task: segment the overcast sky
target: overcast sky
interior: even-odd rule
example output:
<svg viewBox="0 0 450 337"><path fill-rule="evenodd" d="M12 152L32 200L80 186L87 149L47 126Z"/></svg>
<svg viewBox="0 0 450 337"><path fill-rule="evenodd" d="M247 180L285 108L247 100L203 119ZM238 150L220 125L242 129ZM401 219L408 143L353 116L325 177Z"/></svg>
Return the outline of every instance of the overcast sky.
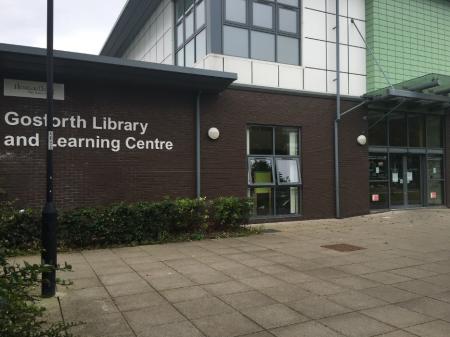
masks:
<svg viewBox="0 0 450 337"><path fill-rule="evenodd" d="M127 0L54 0L55 5L54 14L55 24L54 49L71 51L94 54L98 54L122 9ZM5 43L41 47L46 47L46 0L0 0L0 43Z"/></svg>

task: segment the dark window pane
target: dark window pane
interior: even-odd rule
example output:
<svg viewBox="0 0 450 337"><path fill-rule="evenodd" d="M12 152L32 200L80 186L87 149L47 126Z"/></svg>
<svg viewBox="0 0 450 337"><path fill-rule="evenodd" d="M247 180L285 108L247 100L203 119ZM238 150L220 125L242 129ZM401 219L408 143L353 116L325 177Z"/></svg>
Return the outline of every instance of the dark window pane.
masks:
<svg viewBox="0 0 450 337"><path fill-rule="evenodd" d="M282 4L291 5L289 6L294 6L298 7L299 1L300 0L277 0L278 3Z"/></svg>
<svg viewBox="0 0 450 337"><path fill-rule="evenodd" d="M195 49L194 40L193 38L185 47L185 66L187 67L191 67L194 65L195 61Z"/></svg>
<svg viewBox="0 0 450 337"><path fill-rule="evenodd" d="M177 65L180 66L184 66L184 49L181 49L177 54Z"/></svg>
<svg viewBox="0 0 450 337"><path fill-rule="evenodd" d="M287 64L298 65L299 63L299 40L296 38L291 38L282 36L278 36L277 39L278 43L277 47L278 57L278 62Z"/></svg>
<svg viewBox="0 0 450 337"><path fill-rule="evenodd" d="M408 118L409 140L409 146L414 147L425 147L425 124L424 115L420 114L408 114Z"/></svg>
<svg viewBox="0 0 450 337"><path fill-rule="evenodd" d="M184 12L184 2L183 0L180 0L176 1L176 14L177 22L183 16Z"/></svg>
<svg viewBox="0 0 450 337"><path fill-rule="evenodd" d="M196 30L200 29L206 22L205 15L205 1L203 1L196 5Z"/></svg>
<svg viewBox="0 0 450 337"><path fill-rule="evenodd" d="M232 21L240 23L246 23L246 0L226 0L225 5L225 16L226 20Z"/></svg>
<svg viewBox="0 0 450 337"><path fill-rule="evenodd" d="M369 180L388 180L388 175L387 156L383 155L370 155L369 158Z"/></svg>
<svg viewBox="0 0 450 337"><path fill-rule="evenodd" d="M275 135L276 155L283 155L296 156L299 154L298 133L298 129L282 128L275 128Z"/></svg>
<svg viewBox="0 0 450 337"><path fill-rule="evenodd" d="M444 192L443 185L443 181L429 181L429 186L428 191L429 189L428 198L428 204L431 205L442 205L443 203L443 190Z"/></svg>
<svg viewBox="0 0 450 337"><path fill-rule="evenodd" d="M251 127L248 131L248 146L249 154L254 154L261 155L259 154L273 155L273 129L269 127Z"/></svg>
<svg viewBox="0 0 450 337"><path fill-rule="evenodd" d="M368 125L369 129L368 134L368 141L369 145L387 146L387 125L386 118L384 118L380 121L384 114L384 112L374 111L370 111L368 115Z"/></svg>
<svg viewBox="0 0 450 337"><path fill-rule="evenodd" d="M184 0L185 4L185 9L186 11L193 5L194 1L195 0Z"/></svg>
<svg viewBox="0 0 450 337"><path fill-rule="evenodd" d="M262 4L264 3L253 2L253 25L256 26L271 29L273 28L273 7L272 5Z"/></svg>
<svg viewBox="0 0 450 337"><path fill-rule="evenodd" d="M298 26L297 11L281 8L279 8L279 30L286 32L292 33L296 34L298 30Z"/></svg>
<svg viewBox="0 0 450 337"><path fill-rule="evenodd" d="M370 207L373 209L381 209L388 208L388 183L386 182L370 182L369 191L369 197Z"/></svg>
<svg viewBox="0 0 450 337"><path fill-rule="evenodd" d="M404 113L392 113L389 118L389 134L390 146L407 146L406 141L406 122Z"/></svg>
<svg viewBox="0 0 450 337"><path fill-rule="evenodd" d="M439 148L443 147L443 141L442 118L441 116L437 116L429 115L427 118L427 143L428 147L432 147Z"/></svg>
<svg viewBox="0 0 450 337"><path fill-rule="evenodd" d="M391 154L390 157L390 180L391 186L390 184L391 196L391 205L404 205L404 193L403 186L404 182L403 167L403 155Z"/></svg>
<svg viewBox="0 0 450 337"><path fill-rule="evenodd" d="M299 201L298 203L299 195L299 191L298 187L280 187L276 189L276 215L291 215L299 213L298 209Z"/></svg>
<svg viewBox="0 0 450 337"><path fill-rule="evenodd" d="M224 26L224 32L223 51L226 55L242 57L248 58L248 30L234 27Z"/></svg>
<svg viewBox="0 0 450 337"><path fill-rule="evenodd" d="M275 42L274 35L260 32L252 31L251 34L251 58L254 59L269 61L275 61Z"/></svg>
<svg viewBox="0 0 450 337"><path fill-rule="evenodd" d="M274 214L273 209L273 188L269 187L260 187L256 188L250 188L250 197L253 202L253 216L269 216Z"/></svg>
<svg viewBox="0 0 450 337"><path fill-rule="evenodd" d="M406 179L408 194L408 204L411 205L418 204L422 204L421 176L421 172L420 157L418 156L407 156L407 174Z"/></svg>
<svg viewBox="0 0 450 337"><path fill-rule="evenodd" d="M429 157L427 161L428 180L429 179L443 179L443 161L442 157L436 157L438 156L434 157Z"/></svg>
<svg viewBox="0 0 450 337"><path fill-rule="evenodd" d="M179 47L183 44L184 40L184 27L182 23L180 23L177 27L177 47Z"/></svg>
<svg viewBox="0 0 450 337"><path fill-rule="evenodd" d="M187 39L193 35L194 31L194 13L192 10L185 18L185 27L186 33L185 35L186 39Z"/></svg>
<svg viewBox="0 0 450 337"><path fill-rule="evenodd" d="M273 166L272 159L266 158L253 158L249 160L249 184L273 184L274 181L273 176Z"/></svg>
<svg viewBox="0 0 450 337"><path fill-rule="evenodd" d="M279 184L298 184L300 181L299 174L298 161L295 159L276 159L277 169L277 178Z"/></svg>
<svg viewBox="0 0 450 337"><path fill-rule="evenodd" d="M196 62L197 62L203 58L206 54L206 29L205 29L197 35L195 39L196 39Z"/></svg>

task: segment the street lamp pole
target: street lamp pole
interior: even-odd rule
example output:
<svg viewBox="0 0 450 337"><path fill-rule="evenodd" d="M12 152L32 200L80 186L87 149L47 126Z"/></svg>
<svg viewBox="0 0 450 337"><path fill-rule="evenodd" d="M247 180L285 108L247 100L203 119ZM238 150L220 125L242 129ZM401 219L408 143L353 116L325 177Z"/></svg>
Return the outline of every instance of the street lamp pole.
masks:
<svg viewBox="0 0 450 337"><path fill-rule="evenodd" d="M46 175L47 188L46 189L46 202L42 214L42 249L41 258L44 265L50 267L50 269L42 273L42 297L51 297L55 295L56 289L56 276L57 254L56 232L57 222L57 211L53 201L53 106L53 78L54 74L53 55L53 19L54 5L53 0L47 0L47 93L47 102L48 106L47 117L47 152Z"/></svg>

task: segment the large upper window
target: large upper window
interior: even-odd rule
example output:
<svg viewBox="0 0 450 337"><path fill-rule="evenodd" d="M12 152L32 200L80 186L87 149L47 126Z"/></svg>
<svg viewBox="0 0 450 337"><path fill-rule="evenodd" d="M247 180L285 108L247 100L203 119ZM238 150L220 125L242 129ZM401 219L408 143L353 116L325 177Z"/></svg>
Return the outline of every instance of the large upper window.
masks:
<svg viewBox="0 0 450 337"><path fill-rule="evenodd" d="M224 0L223 53L226 55L235 56L282 63L296 65L300 65L300 25L299 0Z"/></svg>
<svg viewBox="0 0 450 337"><path fill-rule="evenodd" d="M206 15L205 0L178 0L176 3L176 55L176 61L177 65L191 67L206 55Z"/></svg>
<svg viewBox="0 0 450 337"><path fill-rule="evenodd" d="M378 146L408 147L421 148L443 148L443 123L442 116L438 115L413 113L395 112L386 117L386 112L380 111L370 111L368 120L369 128L369 145Z"/></svg>
<svg viewBox="0 0 450 337"><path fill-rule="evenodd" d="M248 185L249 196L253 199L254 215L259 216L290 215L299 214L299 203L301 188L300 161L299 148L299 128L282 127L250 126L247 131L248 175Z"/></svg>

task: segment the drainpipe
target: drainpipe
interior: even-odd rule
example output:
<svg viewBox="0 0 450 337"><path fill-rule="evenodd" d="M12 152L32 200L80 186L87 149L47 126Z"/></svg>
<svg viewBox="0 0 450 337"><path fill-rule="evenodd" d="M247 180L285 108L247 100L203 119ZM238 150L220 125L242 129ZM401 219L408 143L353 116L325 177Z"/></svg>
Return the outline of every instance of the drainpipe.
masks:
<svg viewBox="0 0 450 337"><path fill-rule="evenodd" d="M199 198L201 197L201 146L200 148L201 143L200 134L201 136L200 117L200 107L201 95L201 91L198 91L196 97L196 113L195 117L196 121L196 173L196 197Z"/></svg>
<svg viewBox="0 0 450 337"><path fill-rule="evenodd" d="M340 38L339 1L341 0L336 0L336 77L336 118L334 124L334 144L335 178L335 196L336 218L341 218L341 211L340 188L340 173L339 162L340 164L339 155L339 125L341 117L341 111L340 74Z"/></svg>

